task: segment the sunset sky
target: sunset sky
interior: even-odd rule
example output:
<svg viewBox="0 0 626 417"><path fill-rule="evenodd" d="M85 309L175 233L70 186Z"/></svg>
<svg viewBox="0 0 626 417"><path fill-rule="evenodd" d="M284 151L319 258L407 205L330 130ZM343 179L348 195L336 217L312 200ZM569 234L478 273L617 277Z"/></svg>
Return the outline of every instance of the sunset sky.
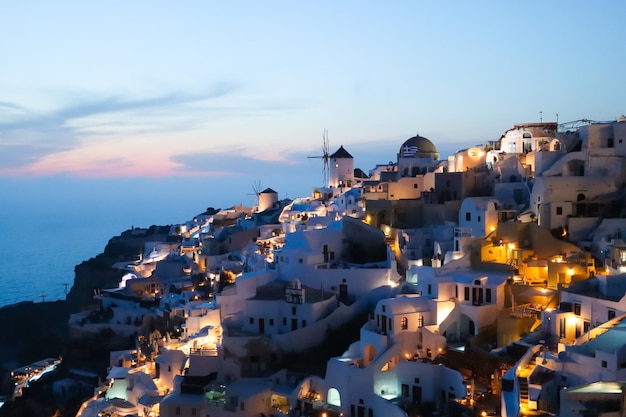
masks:
<svg viewBox="0 0 626 417"><path fill-rule="evenodd" d="M262 178L259 172L314 169L321 181L319 161L305 158L319 153L324 129L329 131L331 151L343 144L355 158L355 165L366 170L393 159L403 141L418 132L432 140L442 154L497 138L514 123L544 120L564 122L580 119L613 120L626 112L626 55L623 50L626 39L626 3L619 1L594 2L584 1L487 1L483 2L379 1L131 1L84 2L59 0L7 2L0 7L0 177L172 178L241 175Z"/></svg>

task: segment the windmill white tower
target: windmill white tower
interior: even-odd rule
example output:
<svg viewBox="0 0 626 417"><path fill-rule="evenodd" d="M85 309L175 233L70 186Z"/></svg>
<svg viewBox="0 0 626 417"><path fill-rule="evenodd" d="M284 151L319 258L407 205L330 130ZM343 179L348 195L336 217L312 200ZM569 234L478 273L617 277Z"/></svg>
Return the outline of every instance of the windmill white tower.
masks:
<svg viewBox="0 0 626 417"><path fill-rule="evenodd" d="M324 129L323 136L322 155L314 156L308 156L308 158L318 158L323 159L323 174L324 186L327 187L329 186L329 146L328 133L326 129Z"/></svg>

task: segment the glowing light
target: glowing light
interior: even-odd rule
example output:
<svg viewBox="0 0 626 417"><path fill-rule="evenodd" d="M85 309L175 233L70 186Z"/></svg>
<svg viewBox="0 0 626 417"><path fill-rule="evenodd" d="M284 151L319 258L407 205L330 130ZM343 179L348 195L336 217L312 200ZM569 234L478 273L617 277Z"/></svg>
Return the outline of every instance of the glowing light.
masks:
<svg viewBox="0 0 626 417"><path fill-rule="evenodd" d="M567 270L567 274L571 276L574 274L574 270L572 268L568 268Z"/></svg>
<svg viewBox="0 0 626 417"><path fill-rule="evenodd" d="M512 250L513 248L514 250L516 246L515 243L509 243L508 246L508 248Z"/></svg>
<svg viewBox="0 0 626 417"><path fill-rule="evenodd" d="M491 226L490 229L491 233L492 232L496 230L495 226Z"/></svg>

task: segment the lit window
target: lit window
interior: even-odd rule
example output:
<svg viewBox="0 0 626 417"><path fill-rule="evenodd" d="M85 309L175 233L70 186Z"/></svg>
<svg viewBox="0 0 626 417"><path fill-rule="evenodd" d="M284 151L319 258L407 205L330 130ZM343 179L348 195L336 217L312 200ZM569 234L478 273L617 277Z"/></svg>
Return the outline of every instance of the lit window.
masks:
<svg viewBox="0 0 626 417"><path fill-rule="evenodd" d="M402 330L406 330L408 327L408 319L406 317L402 317L401 322L401 328Z"/></svg>

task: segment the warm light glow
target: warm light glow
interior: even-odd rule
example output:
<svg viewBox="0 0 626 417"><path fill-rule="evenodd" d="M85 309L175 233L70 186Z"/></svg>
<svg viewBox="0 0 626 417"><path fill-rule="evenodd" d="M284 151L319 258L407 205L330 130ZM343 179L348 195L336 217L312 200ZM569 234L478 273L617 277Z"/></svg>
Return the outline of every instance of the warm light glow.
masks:
<svg viewBox="0 0 626 417"><path fill-rule="evenodd" d="M490 229L491 233L492 232L496 230L495 226L491 226Z"/></svg>
<svg viewBox="0 0 626 417"><path fill-rule="evenodd" d="M574 274L574 270L572 268L568 268L567 270L567 274L571 276Z"/></svg>
<svg viewBox="0 0 626 417"><path fill-rule="evenodd" d="M514 250L516 246L515 243L509 243L508 246L508 248L512 250L513 248Z"/></svg>

